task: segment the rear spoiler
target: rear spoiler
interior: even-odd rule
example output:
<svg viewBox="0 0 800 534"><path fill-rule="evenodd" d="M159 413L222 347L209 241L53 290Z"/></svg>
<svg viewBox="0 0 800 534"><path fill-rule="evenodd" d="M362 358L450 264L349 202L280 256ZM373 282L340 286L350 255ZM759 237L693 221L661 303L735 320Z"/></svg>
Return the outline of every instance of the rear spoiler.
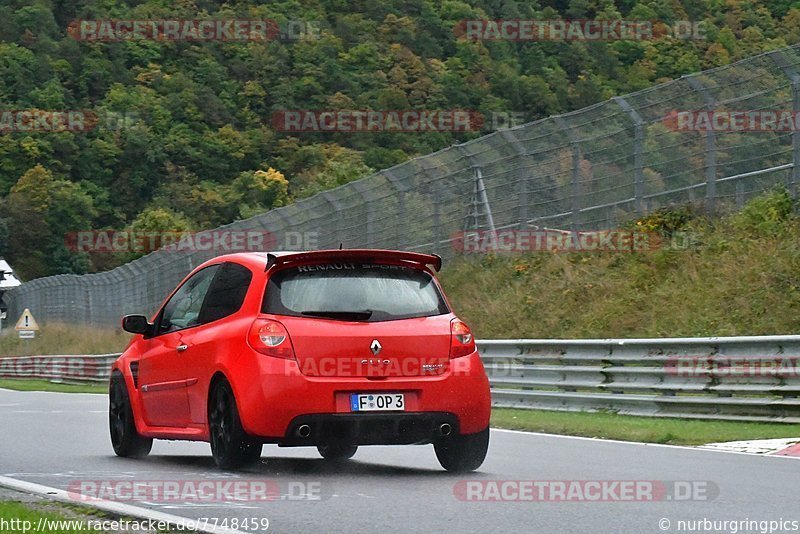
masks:
<svg viewBox="0 0 800 534"><path fill-rule="evenodd" d="M391 250L373 249L341 249L337 250L323 250L302 252L272 253L267 253L267 262L265 271L276 265L284 265L299 262L329 260L353 260L377 262L381 260L390 260L414 263L429 266L438 272L442 266L442 260L439 255Z"/></svg>

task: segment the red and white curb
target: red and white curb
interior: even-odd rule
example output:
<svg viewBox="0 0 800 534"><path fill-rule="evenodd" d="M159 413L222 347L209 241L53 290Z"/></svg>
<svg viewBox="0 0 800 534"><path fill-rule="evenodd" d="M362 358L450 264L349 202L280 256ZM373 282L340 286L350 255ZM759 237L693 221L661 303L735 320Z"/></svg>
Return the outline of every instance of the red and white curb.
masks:
<svg viewBox="0 0 800 534"><path fill-rule="evenodd" d="M800 438L780 438L778 439L754 440L713 443L700 446L698 448L710 450L733 452L740 452L752 454L771 455L787 456L800 458Z"/></svg>
<svg viewBox="0 0 800 534"><path fill-rule="evenodd" d="M781 450L772 454L783 456L787 456L796 457L800 458L800 442Z"/></svg>
<svg viewBox="0 0 800 534"><path fill-rule="evenodd" d="M182 531L199 532L210 534L247 534L243 531L212 526L192 519L156 511L123 503L105 500L93 500L89 507L107 512L123 517L130 517L166 523ZM4 476L0 476L0 486L8 488L24 493L33 494L49 499L74 505L81 505L75 499L70 497L67 491Z"/></svg>

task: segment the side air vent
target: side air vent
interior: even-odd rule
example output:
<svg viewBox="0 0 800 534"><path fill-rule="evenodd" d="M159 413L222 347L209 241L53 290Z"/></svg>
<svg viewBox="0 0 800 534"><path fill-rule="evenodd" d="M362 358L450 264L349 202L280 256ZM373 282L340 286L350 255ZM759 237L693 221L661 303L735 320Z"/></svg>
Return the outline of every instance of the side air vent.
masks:
<svg viewBox="0 0 800 534"><path fill-rule="evenodd" d="M134 361L130 363L130 370L132 377L134 385L134 387L138 389L138 377L139 363L138 361Z"/></svg>

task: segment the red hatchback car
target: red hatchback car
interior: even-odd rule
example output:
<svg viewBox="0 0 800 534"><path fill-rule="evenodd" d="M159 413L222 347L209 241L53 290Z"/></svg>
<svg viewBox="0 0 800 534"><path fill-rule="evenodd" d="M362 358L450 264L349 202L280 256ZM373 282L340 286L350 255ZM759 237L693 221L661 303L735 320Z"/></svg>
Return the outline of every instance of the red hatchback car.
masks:
<svg viewBox="0 0 800 534"><path fill-rule="evenodd" d="M316 446L323 458L336 461L352 457L360 445L433 444L439 463L449 471L472 471L482 464L489 444L490 387L470 329L453 314L433 271L442 267L439 256L387 250L329 250L308 252L232 254L209 260L187 276L149 322L142 314L123 317L123 329L136 335L113 366L111 377L109 413L111 441L117 456L140 457L149 453L153 438L210 441L213 458L220 468L233 468L260 458L263 442L284 446Z"/></svg>

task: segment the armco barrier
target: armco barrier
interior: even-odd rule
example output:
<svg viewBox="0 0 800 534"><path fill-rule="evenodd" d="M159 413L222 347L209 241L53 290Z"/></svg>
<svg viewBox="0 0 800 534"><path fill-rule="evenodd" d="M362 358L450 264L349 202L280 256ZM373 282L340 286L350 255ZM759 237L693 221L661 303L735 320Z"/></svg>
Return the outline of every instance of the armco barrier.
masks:
<svg viewBox="0 0 800 534"><path fill-rule="evenodd" d="M101 383L107 382L109 378L111 365L120 354L91 355L63 355L12 357L0 358L0 378L18 378L50 380L54 382Z"/></svg>
<svg viewBox="0 0 800 534"><path fill-rule="evenodd" d="M502 407L571 411L610 411L622 414L690 418L800 423L800 335L774 336L699 338L557 340L483 340L477 342L490 380L494 407ZM0 378L32 378L81 382L107 382L111 364L118 354L92 356L43 356L0 358Z"/></svg>
<svg viewBox="0 0 800 534"><path fill-rule="evenodd" d="M490 380L494 407L499 407L575 411L611 411L622 414L730 420L744 420L799 423L800 417L800 335L747 337L575 340L485 340L478 343Z"/></svg>

